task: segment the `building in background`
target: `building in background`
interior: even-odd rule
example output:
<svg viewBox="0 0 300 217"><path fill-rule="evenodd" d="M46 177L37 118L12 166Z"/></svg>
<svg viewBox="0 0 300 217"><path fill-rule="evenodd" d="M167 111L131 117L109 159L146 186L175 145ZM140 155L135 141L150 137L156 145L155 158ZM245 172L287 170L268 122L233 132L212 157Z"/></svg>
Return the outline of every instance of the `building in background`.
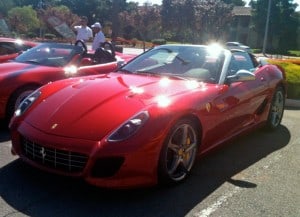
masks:
<svg viewBox="0 0 300 217"><path fill-rule="evenodd" d="M250 27L251 19L251 7L235 6L232 13L233 13L234 17L233 21L231 24L230 30L228 36L227 41L237 41L250 46L251 47L255 46L256 39L257 37L254 31L251 31L251 25Z"/></svg>

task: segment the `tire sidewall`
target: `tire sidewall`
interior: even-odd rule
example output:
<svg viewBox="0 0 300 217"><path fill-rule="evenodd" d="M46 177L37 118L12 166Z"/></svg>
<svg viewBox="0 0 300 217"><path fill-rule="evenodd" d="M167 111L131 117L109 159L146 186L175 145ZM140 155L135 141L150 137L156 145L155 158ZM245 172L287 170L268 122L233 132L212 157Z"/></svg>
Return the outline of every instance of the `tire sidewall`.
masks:
<svg viewBox="0 0 300 217"><path fill-rule="evenodd" d="M269 110L269 112L266 125L266 129L269 130L274 130L280 126L283 116L284 112L285 98L285 96L283 88L280 86L275 89L271 102ZM283 102L283 106L281 115L278 124L274 125L274 123L272 121L272 110L273 104L276 99L278 92L281 92Z"/></svg>
<svg viewBox="0 0 300 217"><path fill-rule="evenodd" d="M174 185L181 182L185 181L188 176L189 176L192 169L195 163L196 157L194 158L191 169L190 170L182 180L178 181L176 181L169 176L168 173L167 165L166 160L167 162L167 157L168 145L170 138L175 130L181 125L186 124L190 125L194 130L196 134L197 144L198 144L195 151L198 152L199 144L199 133L195 123L192 120L185 118L176 122L169 131L165 139L160 153L157 172L158 170L158 183L162 185Z"/></svg>

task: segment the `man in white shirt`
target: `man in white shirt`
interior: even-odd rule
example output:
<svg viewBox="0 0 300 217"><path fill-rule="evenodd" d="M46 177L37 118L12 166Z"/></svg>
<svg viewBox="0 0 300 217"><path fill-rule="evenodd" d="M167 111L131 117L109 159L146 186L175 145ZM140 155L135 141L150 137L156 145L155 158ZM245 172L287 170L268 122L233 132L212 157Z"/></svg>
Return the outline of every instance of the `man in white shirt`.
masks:
<svg viewBox="0 0 300 217"><path fill-rule="evenodd" d="M76 40L83 40L85 42L90 41L93 37L93 33L91 28L87 26L88 21L87 17L83 16L81 19L80 24L82 25L75 25L73 26L73 30L77 32Z"/></svg>
<svg viewBox="0 0 300 217"><path fill-rule="evenodd" d="M102 27L100 23L98 22L97 22L91 26L95 35L94 39L92 43L92 50L95 50L101 46L101 44L105 42L106 40L104 35L102 31L101 32Z"/></svg>

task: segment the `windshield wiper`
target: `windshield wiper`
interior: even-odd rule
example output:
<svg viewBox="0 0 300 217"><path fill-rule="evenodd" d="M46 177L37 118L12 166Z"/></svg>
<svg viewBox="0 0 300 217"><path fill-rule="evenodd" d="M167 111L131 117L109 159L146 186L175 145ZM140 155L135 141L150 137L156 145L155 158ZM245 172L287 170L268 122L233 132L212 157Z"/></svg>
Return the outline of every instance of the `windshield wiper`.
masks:
<svg viewBox="0 0 300 217"><path fill-rule="evenodd" d="M159 77L160 73L148 71L138 70L132 73L146 74L149 75L158 75Z"/></svg>
<svg viewBox="0 0 300 217"><path fill-rule="evenodd" d="M192 62L190 61L188 61L178 56L174 57L180 61L182 65L187 65Z"/></svg>
<svg viewBox="0 0 300 217"><path fill-rule="evenodd" d="M28 60L24 61L21 61L25 63L39 64L40 64L40 62L36 60Z"/></svg>
<svg viewBox="0 0 300 217"><path fill-rule="evenodd" d="M161 77L166 76L166 77L178 79L183 80L188 80L188 78L177 74L167 73L149 72L151 71L136 71L136 73L144 74L146 75L159 76Z"/></svg>
<svg viewBox="0 0 300 217"><path fill-rule="evenodd" d="M173 78L183 80L189 80L189 78L181 75L169 73L163 73L159 75L170 77L168 78Z"/></svg>

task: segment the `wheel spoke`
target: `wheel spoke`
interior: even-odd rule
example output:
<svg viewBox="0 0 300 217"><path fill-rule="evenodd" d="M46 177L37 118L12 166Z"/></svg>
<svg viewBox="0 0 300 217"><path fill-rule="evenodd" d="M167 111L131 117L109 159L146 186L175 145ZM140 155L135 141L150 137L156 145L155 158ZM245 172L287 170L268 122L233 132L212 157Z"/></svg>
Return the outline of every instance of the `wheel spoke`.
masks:
<svg viewBox="0 0 300 217"><path fill-rule="evenodd" d="M177 144L175 144L170 141L169 140L168 149L169 149L173 151L174 153L178 153L179 148Z"/></svg>
<svg viewBox="0 0 300 217"><path fill-rule="evenodd" d="M188 125L184 125L182 128L183 132L182 133L182 137L181 144L182 146L185 145L188 138L188 131L189 133Z"/></svg>
<svg viewBox="0 0 300 217"><path fill-rule="evenodd" d="M271 123L272 121L273 125L276 125L277 124L278 116L277 112L272 112L271 117L272 115L271 121L272 119Z"/></svg>
<svg viewBox="0 0 300 217"><path fill-rule="evenodd" d="M171 166L168 171L170 175L174 174L180 164L182 160L180 156L176 155L176 156L171 165Z"/></svg>
<svg viewBox="0 0 300 217"><path fill-rule="evenodd" d="M195 150L197 146L198 145L194 142L191 144L189 144L184 147L186 147L185 150L186 153L189 153Z"/></svg>

